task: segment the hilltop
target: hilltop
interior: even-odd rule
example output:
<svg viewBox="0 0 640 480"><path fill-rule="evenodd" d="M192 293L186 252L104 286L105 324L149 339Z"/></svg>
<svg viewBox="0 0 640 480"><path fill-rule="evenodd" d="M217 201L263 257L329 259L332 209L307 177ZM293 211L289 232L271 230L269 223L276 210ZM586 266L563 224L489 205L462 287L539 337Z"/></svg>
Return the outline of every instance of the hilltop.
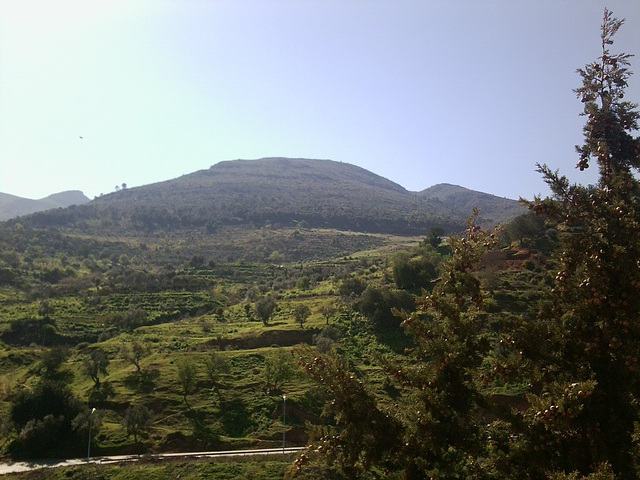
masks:
<svg viewBox="0 0 640 480"><path fill-rule="evenodd" d="M445 197L434 195L433 187L422 192L410 192L399 185L357 166L328 160L266 158L257 160L240 160L221 162L206 170L199 171L171 180L135 188L126 189L102 196L87 204L66 210L37 214L21 221L35 227L58 226L86 233L100 233L106 230L126 236L146 235L158 231L199 231L212 233L223 227L294 227L301 224L307 227L371 233L408 235L423 234L436 225L446 231L457 231L463 226L473 206L480 207L482 223L493 226L524 212L517 201L450 186Z"/></svg>

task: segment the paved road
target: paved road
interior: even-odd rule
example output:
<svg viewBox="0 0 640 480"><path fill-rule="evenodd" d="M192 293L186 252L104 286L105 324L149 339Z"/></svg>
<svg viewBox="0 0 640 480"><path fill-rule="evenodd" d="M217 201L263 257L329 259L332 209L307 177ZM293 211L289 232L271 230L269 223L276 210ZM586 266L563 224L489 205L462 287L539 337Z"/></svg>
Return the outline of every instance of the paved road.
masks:
<svg viewBox="0 0 640 480"><path fill-rule="evenodd" d="M189 452L158 454L91 457L91 459L45 460L29 462L22 462L0 463L0 475L27 471L45 468L50 468L91 464L106 464L128 462L133 462L141 460L158 460L176 458L201 458L247 456L263 455L286 454L294 453L302 450L306 447L288 447L284 449L280 448L223 451Z"/></svg>

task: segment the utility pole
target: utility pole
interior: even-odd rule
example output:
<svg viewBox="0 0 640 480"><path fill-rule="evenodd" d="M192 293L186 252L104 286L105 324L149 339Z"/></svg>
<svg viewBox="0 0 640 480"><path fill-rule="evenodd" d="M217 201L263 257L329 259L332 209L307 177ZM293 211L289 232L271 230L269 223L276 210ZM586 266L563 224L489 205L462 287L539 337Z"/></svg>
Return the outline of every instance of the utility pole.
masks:
<svg viewBox="0 0 640 480"><path fill-rule="evenodd" d="M282 443L283 447L283 455L285 452L286 430L286 395L282 395L283 401L283 439Z"/></svg>
<svg viewBox="0 0 640 480"><path fill-rule="evenodd" d="M89 415L89 433L88 437L87 456L87 461L91 460L90 459L91 439L92 419L93 414L96 410L95 406L91 411Z"/></svg>

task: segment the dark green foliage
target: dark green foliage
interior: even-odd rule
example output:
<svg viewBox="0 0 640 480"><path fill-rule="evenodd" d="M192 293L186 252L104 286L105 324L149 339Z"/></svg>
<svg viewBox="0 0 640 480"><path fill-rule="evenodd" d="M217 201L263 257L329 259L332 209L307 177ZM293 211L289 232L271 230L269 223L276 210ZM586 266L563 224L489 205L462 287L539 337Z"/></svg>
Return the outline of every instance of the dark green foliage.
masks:
<svg viewBox="0 0 640 480"><path fill-rule="evenodd" d="M364 292L367 287L366 282L362 278L353 276L343 280L340 285L338 291L339 294L344 297L358 297Z"/></svg>
<svg viewBox="0 0 640 480"><path fill-rule="evenodd" d="M324 355L317 355L307 350L299 350L301 364L307 373L322 387L322 393L327 399L326 413L332 416L335 422L336 428L327 427L317 440L319 444L318 450L327 456L331 463L336 462L348 478L370 478L369 468L375 465L387 467L391 470L396 469L400 459L398 453L401 448L401 427L396 418L389 412L379 406L375 397L366 386L366 382L355 374L343 359L334 354Z"/></svg>
<svg viewBox="0 0 640 480"><path fill-rule="evenodd" d="M8 344L23 345L37 344L42 346L49 345L64 344L66 339L58 334L56 322L48 316L41 318L25 318L13 320L9 323L9 328L3 331L1 335L2 340Z"/></svg>
<svg viewBox="0 0 640 480"><path fill-rule="evenodd" d="M81 411L80 403L68 386L60 382L48 380L41 380L33 390L23 390L12 400L10 416L18 432L18 438L13 446L14 452L18 455L30 457L39 457L51 455L57 451L65 451L65 442L75 442L72 421Z"/></svg>
<svg viewBox="0 0 640 480"><path fill-rule="evenodd" d="M273 296L269 295L258 300L255 305L255 311L256 315L262 322L266 327L268 324L276 310L277 306L277 302Z"/></svg>
<svg viewBox="0 0 640 480"><path fill-rule="evenodd" d="M72 420L72 427L81 444L85 449L88 445L88 440L90 435L91 447L91 450L96 443L96 440L100 435L102 429L105 411L93 407L89 408L85 408Z"/></svg>
<svg viewBox="0 0 640 480"><path fill-rule="evenodd" d="M320 333L313 336L313 342L316 347L316 350L320 353L327 353L331 351L334 346L340 339L340 332L336 326L328 325L324 327Z"/></svg>
<svg viewBox="0 0 640 480"><path fill-rule="evenodd" d="M397 291L386 288L379 289L369 286L363 293L360 299L355 303L355 309L368 318L376 332L391 332L399 329L402 319L393 311L411 311L416 307L412 296L404 290Z"/></svg>
<svg viewBox="0 0 640 480"><path fill-rule="evenodd" d="M415 254L405 251L396 253L393 258L393 276L396 286L401 289L408 290L430 289L430 284L437 276L437 266L440 260L439 255L432 249L427 250L424 247Z"/></svg>
<svg viewBox="0 0 640 480"><path fill-rule="evenodd" d="M144 310L140 308L135 308L123 313L118 313L109 318L109 322L120 330L130 332L141 326L145 325L149 323L149 314Z"/></svg>
<svg viewBox="0 0 640 480"><path fill-rule="evenodd" d="M197 365L192 358L185 357L180 359L177 363L177 376L184 402L190 408L189 404L187 400L187 396L193 393L196 390L198 369Z"/></svg>
<svg viewBox="0 0 640 480"><path fill-rule="evenodd" d="M311 287L311 282L309 278L307 277L302 277L296 281L296 288L298 288L302 290L307 290Z"/></svg>
<svg viewBox="0 0 640 480"><path fill-rule="evenodd" d="M439 227L431 227L429 235L427 239L426 239L432 247L437 248L441 243L443 234L445 233L443 228Z"/></svg>
<svg viewBox="0 0 640 480"><path fill-rule="evenodd" d="M84 359L82 364L83 372L93 380L95 389L100 389L100 375L107 375L108 368L110 361L106 353L101 348L92 348L89 353Z"/></svg>
<svg viewBox="0 0 640 480"><path fill-rule="evenodd" d="M302 328L307 319L311 314L311 310L308 305L302 304L298 304L294 309L294 316L296 321L300 326Z"/></svg>
<svg viewBox="0 0 640 480"><path fill-rule="evenodd" d="M594 472L607 461L619 478L637 478L637 444L634 437L640 414L637 400L640 396L640 366L638 362L640 347L640 269L640 185L635 175L640 165L640 140L631 136L640 116L634 104L622 100L630 73L627 68L630 55L610 53L612 38L622 23L605 10L602 32L602 54L597 61L579 70L584 85L575 92L584 105L584 116L588 119L584 129L585 143L577 149L580 155L578 166L583 171L593 160L597 163L600 175L598 184L588 187L573 185L546 166L538 167L555 197L546 199L537 198L528 205L535 213L547 215L559 224L561 246L553 289L535 327L548 347L530 359L537 368L536 397L531 398L532 408L525 418L528 422L524 437L538 444L539 454L530 456L531 463L523 467L542 475L542 470L577 471L583 474Z"/></svg>
<svg viewBox="0 0 640 480"><path fill-rule="evenodd" d="M406 462L405 470L410 478L426 478L437 476L444 478L482 478L485 474L479 460L486 455L482 420L479 415L480 406L485 403L477 382L478 370L489 348L489 343L482 334L479 319L483 314L483 297L478 279L473 272L493 242L491 236L472 223L462 238L452 237L449 242L454 254L442 264L441 279L432 294L426 293L417 300L417 311L405 317L404 324L415 342L412 365L395 369L395 376L409 393L402 415L405 426Z"/></svg>
<svg viewBox="0 0 640 480"><path fill-rule="evenodd" d="M135 444L138 444L139 436L145 432L151 426L153 418L153 412L143 405L135 405L128 408L125 412L122 424L128 435L133 435Z"/></svg>
<svg viewBox="0 0 640 480"><path fill-rule="evenodd" d="M59 382L47 380L43 380L37 384L33 390L22 390L15 398L12 403L11 410L11 418L17 428L20 429L26 425L26 423L33 419L42 419L47 415L69 417L69 423L74 416L79 412L79 402L73 395L69 387Z"/></svg>
<svg viewBox="0 0 640 480"><path fill-rule="evenodd" d="M479 281L473 272L494 240L472 222L464 237L450 239L453 256L443 263L441 279L432 294L426 293L417 299L417 311L412 298L407 314L393 309L394 314L401 319L414 340L411 362L384 361L387 373L399 383L396 392L403 391L394 411L387 411L367 389L364 382L345 361L333 353L313 357L303 351L302 364L327 397L329 410L338 426L320 438L320 450L339 463L344 473L353 478L362 475L364 479L374 467L388 473L403 471L406 478L481 478L486 474L479 460L486 456L483 421L479 414L480 406L484 404L483 396L477 386L478 370L489 349L489 342L480 332L483 300ZM374 319L377 313L388 310L391 316L393 306L384 293L368 287L361 298Z"/></svg>
<svg viewBox="0 0 640 480"><path fill-rule="evenodd" d="M541 243L546 235L548 227L544 217L536 216L532 211L517 217L503 227L500 233L500 238L503 243L509 244L517 242L527 247L531 247L540 248ZM549 249L543 249L549 253Z"/></svg>
<svg viewBox="0 0 640 480"><path fill-rule="evenodd" d="M205 367L207 375L211 383L213 388L217 393L220 399L220 387L222 383L221 381L223 376L229 374L231 371L231 366L228 360L217 351L213 349L205 360Z"/></svg>
<svg viewBox="0 0 640 480"><path fill-rule="evenodd" d="M282 348L278 348L273 354L265 358L264 375L266 392L270 394L276 394L280 392L282 387L293 378L294 374L293 359L290 353Z"/></svg>
<svg viewBox="0 0 640 480"><path fill-rule="evenodd" d="M51 378L56 377L62 365L70 356L70 350L66 347L60 346L56 346L43 351L41 359L41 366L44 371L43 376Z"/></svg>

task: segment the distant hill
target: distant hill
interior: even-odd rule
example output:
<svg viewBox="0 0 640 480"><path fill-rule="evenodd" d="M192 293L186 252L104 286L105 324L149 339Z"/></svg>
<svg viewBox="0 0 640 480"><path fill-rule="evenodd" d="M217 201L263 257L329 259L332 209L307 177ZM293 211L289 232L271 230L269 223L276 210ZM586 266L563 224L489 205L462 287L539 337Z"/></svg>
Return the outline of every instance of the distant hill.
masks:
<svg viewBox="0 0 640 480"><path fill-rule="evenodd" d="M37 212L57 208L65 208L74 205L81 205L91 201L80 191L74 190L54 194L39 200L28 199L4 193L0 193L0 221L7 220L19 216L26 215Z"/></svg>
<svg viewBox="0 0 640 480"><path fill-rule="evenodd" d="M512 219L527 212L527 208L518 202L486 193L470 190L460 186L448 184L438 184L419 192L419 195L430 200L438 200L448 207L462 214L468 215L474 207L479 207L481 217L488 217L497 223L501 223Z"/></svg>
<svg viewBox="0 0 640 480"><path fill-rule="evenodd" d="M227 226L272 227L290 227L299 225L359 232L397 234L426 234L431 227L438 226L448 232L462 229L474 205L480 207L482 222L491 226L516 216L523 211L517 201L452 186L436 186L421 192L410 192L399 185L357 166L328 160L265 158L257 160L239 160L220 162L210 168L167 181L121 191L102 196L87 204L68 209L39 213L22 220L35 227L55 226L96 233L107 231L127 236L174 231L197 231L210 233Z"/></svg>

